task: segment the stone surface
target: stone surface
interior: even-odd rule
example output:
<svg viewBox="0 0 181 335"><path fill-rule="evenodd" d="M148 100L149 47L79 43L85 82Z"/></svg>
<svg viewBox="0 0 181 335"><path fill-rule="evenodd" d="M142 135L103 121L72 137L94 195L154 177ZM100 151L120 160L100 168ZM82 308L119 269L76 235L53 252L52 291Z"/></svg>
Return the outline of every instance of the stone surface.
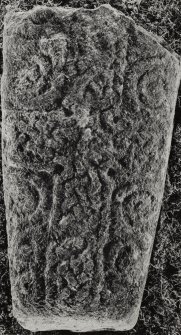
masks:
<svg viewBox="0 0 181 335"><path fill-rule="evenodd" d="M109 329L124 330L132 328L136 323L145 283L149 261L162 200L173 126L174 111L181 71L179 58L162 47L154 37L135 25L133 21L108 5L104 5L94 10L37 7L28 12L10 11L5 20L4 39L4 65L2 83L2 103L3 111L2 134L4 191L5 197L13 309L13 313L22 326L33 331L56 329L67 329L78 331Z"/></svg>

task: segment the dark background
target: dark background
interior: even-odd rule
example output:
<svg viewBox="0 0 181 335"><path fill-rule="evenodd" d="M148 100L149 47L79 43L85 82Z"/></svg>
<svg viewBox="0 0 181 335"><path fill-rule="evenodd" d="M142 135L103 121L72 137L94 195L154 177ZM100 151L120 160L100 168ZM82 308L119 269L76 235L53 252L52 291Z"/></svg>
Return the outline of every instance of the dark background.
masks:
<svg viewBox="0 0 181 335"><path fill-rule="evenodd" d="M178 98L175 117L173 137L165 188L165 192L152 255L147 282L145 290L139 318L137 325L132 331L124 332L116 332L103 331L96 333L85 333L95 335L112 335L116 334L125 335L181 335L181 89ZM181 55L181 0L142 0L139 6L136 0L60 0L20 0L16 1L6 0L2 0L0 4L0 78L2 74L2 44L3 18L6 12L6 5L11 4L16 4L20 9L28 10L35 5L58 5L76 7L94 8L104 3L108 3L130 16L140 25L150 31L159 35L161 40L165 40L164 44ZM0 170L0 335L32 335L32 333L23 329L12 316L12 311L7 252L7 242L5 212L3 196L2 173ZM36 335L70 335L74 333L67 331L54 331L50 332L37 332Z"/></svg>

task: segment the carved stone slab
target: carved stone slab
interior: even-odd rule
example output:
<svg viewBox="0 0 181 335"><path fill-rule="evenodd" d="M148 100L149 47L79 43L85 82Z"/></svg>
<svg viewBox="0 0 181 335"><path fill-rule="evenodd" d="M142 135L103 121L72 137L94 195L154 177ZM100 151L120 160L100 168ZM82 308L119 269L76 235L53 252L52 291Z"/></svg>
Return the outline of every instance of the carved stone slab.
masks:
<svg viewBox="0 0 181 335"><path fill-rule="evenodd" d="M162 47L154 37L135 25L133 21L108 5L104 5L94 10L81 9L36 7L28 12L10 11L6 16L4 34L4 70L2 82L3 114L2 128L4 189L6 209L13 308L13 313L22 326L33 331L56 329L68 329L76 331L85 331L106 329L123 330L132 328L136 323L146 279L148 266L161 204L171 140L175 105L181 70L178 57Z"/></svg>

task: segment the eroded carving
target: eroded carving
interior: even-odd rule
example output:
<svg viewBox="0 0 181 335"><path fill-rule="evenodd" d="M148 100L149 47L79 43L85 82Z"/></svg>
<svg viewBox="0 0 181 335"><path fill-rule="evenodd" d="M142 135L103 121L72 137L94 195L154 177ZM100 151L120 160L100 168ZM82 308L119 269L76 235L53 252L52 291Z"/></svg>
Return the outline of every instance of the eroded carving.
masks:
<svg viewBox="0 0 181 335"><path fill-rule="evenodd" d="M3 165L10 252L10 262L15 310L20 312L20 322L27 315L39 314L42 320L35 330L44 330L50 327L70 329L70 323L66 323L66 317L86 319L86 326L81 323L72 330L90 330L89 321L94 317L95 329L112 328L119 330L131 328L136 321L147 272L148 264L162 198L169 151L178 82L179 60L169 53L153 38L137 27L131 20L109 6L102 6L95 10L52 8L37 8L27 13L15 14L17 30L11 30L11 18L6 22L4 42L5 69L3 83ZM52 327L48 321L52 314L55 320ZM65 316L65 321L58 321L61 313ZM16 75L12 74L15 67ZM111 325L107 320L112 319Z"/></svg>

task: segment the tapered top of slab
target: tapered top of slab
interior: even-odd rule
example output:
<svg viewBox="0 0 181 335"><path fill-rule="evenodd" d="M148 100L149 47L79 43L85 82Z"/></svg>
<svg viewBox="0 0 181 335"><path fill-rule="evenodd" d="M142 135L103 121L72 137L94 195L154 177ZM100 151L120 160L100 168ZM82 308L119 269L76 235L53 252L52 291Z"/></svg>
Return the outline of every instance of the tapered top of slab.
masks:
<svg viewBox="0 0 181 335"><path fill-rule="evenodd" d="M84 13L88 13L94 15L98 14L107 15L107 14L115 18L124 17L132 23L136 25L137 30L138 30L161 45L163 44L166 49L166 42L161 38L153 33L148 31L142 27L136 24L132 18L127 16L120 11L108 4L104 4L93 9L79 8L56 6L51 7L39 5L35 6L32 10L26 11L20 10L17 6L13 5L6 5L7 11L4 19L6 27L6 30L8 25L11 31L12 29L12 24L18 24L24 19L32 20L33 23L38 24L44 24L50 22L55 24L62 20L62 18L68 17L77 12ZM181 59L181 57L169 48L168 51L175 55L176 58Z"/></svg>

